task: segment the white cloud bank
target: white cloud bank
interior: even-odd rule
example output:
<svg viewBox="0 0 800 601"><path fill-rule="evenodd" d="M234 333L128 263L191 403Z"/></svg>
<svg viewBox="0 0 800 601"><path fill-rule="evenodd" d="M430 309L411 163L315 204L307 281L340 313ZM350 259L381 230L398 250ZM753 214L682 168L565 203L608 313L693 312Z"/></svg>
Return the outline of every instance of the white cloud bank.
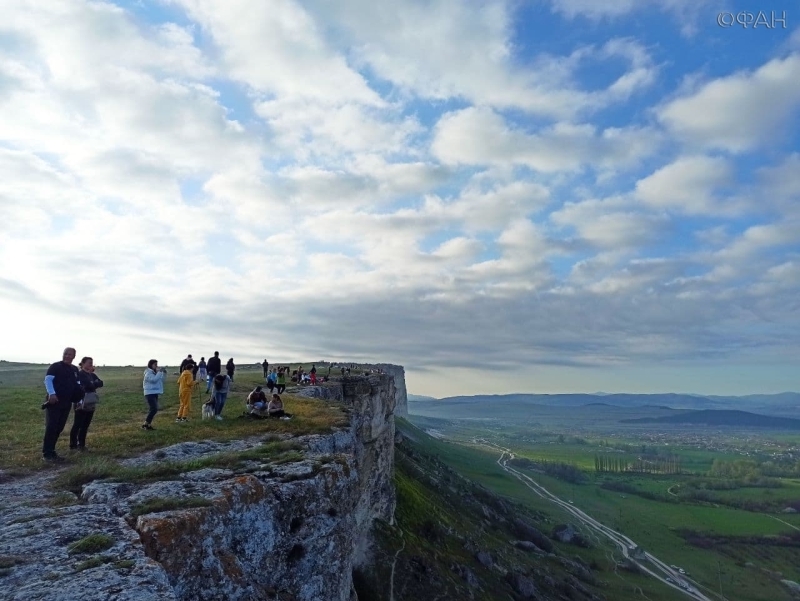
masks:
<svg viewBox="0 0 800 601"><path fill-rule="evenodd" d="M800 287L798 150L791 131L780 132L797 112L798 57L792 53L651 101L642 100L664 81L651 46L632 38L581 39L561 55L515 37L515 7L506 3L397 2L386 6L354 0L339 3L176 0L167 6L181 15L180 24L154 21L110 3L77 1L65 4L6 3L0 42L0 114L14 116L0 120L0 206L7 226L0 237L0 311L13 318L0 346L1 358L48 360L69 342L109 363L140 363L156 353L169 358L217 350L238 357L383 359L431 370L533 369L556 390L560 385L541 371L572 375L562 389L572 388L579 372L591 390L600 373L650 364L752 359L751 349L760 348L759 360L798 351L800 324L793 304ZM624 69L599 86L582 81L582 69L607 65ZM619 18L640 7L623 3L591 3L597 18ZM571 18L583 4L563 1L553 6ZM746 163L749 151L772 150L758 163ZM630 386L645 385L627 370ZM682 10L681 2L666 2L667 10Z"/></svg>

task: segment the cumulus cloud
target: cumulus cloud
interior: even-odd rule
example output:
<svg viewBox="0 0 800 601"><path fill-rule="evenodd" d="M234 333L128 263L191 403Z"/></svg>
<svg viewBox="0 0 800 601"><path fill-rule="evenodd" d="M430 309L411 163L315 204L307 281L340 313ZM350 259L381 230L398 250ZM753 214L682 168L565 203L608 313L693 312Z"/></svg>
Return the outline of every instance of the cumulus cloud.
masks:
<svg viewBox="0 0 800 601"><path fill-rule="evenodd" d="M690 215L709 214L735 214L743 208L719 198L718 190L730 190L735 181L735 172L733 166L723 158L704 156L686 156L679 159L659 169L636 183L635 196L654 208L666 209Z"/></svg>
<svg viewBox="0 0 800 601"><path fill-rule="evenodd" d="M756 347L770 353L791 348L800 327L791 307L798 290L798 155L777 151L748 163L748 151L769 140L763 132L793 114L795 54L773 59L758 69L687 86L660 102L658 48L645 37L604 39L592 34L555 44L521 35L517 4L401 1L384 6L362 0L258 3L174 0L164 15L103 2L41 3L11 2L0 38L0 112L14 117L0 120L0 204L7 227L0 239L0 263L14 267L0 279L0 311L20 317L12 324L15 349L0 346L2 358L41 359L41 341L56 331L111 362L140 362L154 353L178 356L214 347L238 357L385 359L436 370L469 367L569 366L583 368L738 355ZM586 5L599 17L643 10L631 3ZM562 1L557 13L571 18L579 3ZM763 103L743 125L734 116ZM683 5L677 1L662 4L670 12ZM604 77L585 75L599 66Z"/></svg>
<svg viewBox="0 0 800 601"><path fill-rule="evenodd" d="M603 168L621 168L635 164L649 153L654 152L658 139L658 133L645 128L610 128L600 131L593 125L561 122L535 133L528 133L512 126L499 114L489 109L472 107L444 115L437 124L431 150L437 158L447 164L488 165L525 165L540 172L577 171L586 167Z"/></svg>
<svg viewBox="0 0 800 601"><path fill-rule="evenodd" d="M776 139L785 139L785 132L793 131L796 127L797 112L800 107L800 54L794 53L786 57L773 59L753 71L741 71L728 76L708 81L693 92L670 101L658 110L658 119L675 135L694 147L726 150L736 153L774 144Z"/></svg>

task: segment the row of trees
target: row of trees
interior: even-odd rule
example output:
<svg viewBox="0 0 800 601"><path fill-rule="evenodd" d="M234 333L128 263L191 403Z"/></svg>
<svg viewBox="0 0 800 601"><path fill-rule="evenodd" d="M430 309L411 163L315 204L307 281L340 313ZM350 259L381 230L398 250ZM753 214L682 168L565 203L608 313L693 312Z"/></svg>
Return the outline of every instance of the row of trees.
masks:
<svg viewBox="0 0 800 601"><path fill-rule="evenodd" d="M626 472L660 474L681 474L681 469L680 456L673 454L668 455L660 455L640 457L633 459L618 456L608 455L595 455L595 471L598 473L617 473Z"/></svg>

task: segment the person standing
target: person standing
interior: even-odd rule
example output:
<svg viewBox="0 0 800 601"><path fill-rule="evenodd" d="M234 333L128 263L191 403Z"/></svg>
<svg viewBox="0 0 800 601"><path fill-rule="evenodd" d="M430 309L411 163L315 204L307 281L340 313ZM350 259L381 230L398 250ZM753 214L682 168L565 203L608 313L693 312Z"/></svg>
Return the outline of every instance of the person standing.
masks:
<svg viewBox="0 0 800 601"><path fill-rule="evenodd" d="M268 362L265 358L262 364L263 374L263 375L265 379L269 376L269 364Z"/></svg>
<svg viewBox="0 0 800 601"><path fill-rule="evenodd" d="M83 397L75 406L72 427L70 431L70 450L86 451L86 436L96 408L99 398L96 391L103 386L103 382L94 372L93 358L89 357L83 357L79 364L78 379L84 393Z"/></svg>
<svg viewBox="0 0 800 601"><path fill-rule="evenodd" d="M233 358L229 358L229 359L226 365L226 370L227 374L231 381L235 380L234 379L235 366Z"/></svg>
<svg viewBox="0 0 800 601"><path fill-rule="evenodd" d="M177 381L179 389L179 398L180 404L175 422L184 422L188 421L188 417L191 405L191 396L193 389L196 384L192 375L193 366L190 364L186 364L183 371Z"/></svg>
<svg viewBox="0 0 800 601"><path fill-rule="evenodd" d="M143 384L144 395L148 405L149 410L144 423L141 427L144 430L154 430L151 424L154 417L158 411L158 396L164 392L164 382L166 375L166 369L162 367L158 368L158 361L155 359L151 359L144 373Z"/></svg>
<svg viewBox="0 0 800 601"><path fill-rule="evenodd" d="M195 374L195 380L198 382L206 380L207 376L207 366L204 357L202 357L197 367L197 370Z"/></svg>
<svg viewBox="0 0 800 601"><path fill-rule="evenodd" d="M82 399L84 394L78 379L78 369L72 364L76 355L75 348L67 347L63 352L61 361L51 364L46 373L44 384L48 394L45 404L41 406L45 411L45 430L43 440L42 455L43 461L58 462L65 460L57 454L55 449L57 441L67 422L72 405Z"/></svg>
<svg viewBox="0 0 800 601"><path fill-rule="evenodd" d="M206 393L210 392L213 380L214 380L215 376L221 373L221 361L219 357L219 352L215 351L213 357L208 360L207 367L207 388Z"/></svg>
<svg viewBox="0 0 800 601"><path fill-rule="evenodd" d="M231 380L226 374L218 374L214 379L213 385L215 402L214 407L215 415L215 419L221 421L222 419L222 413L230 387Z"/></svg>
<svg viewBox="0 0 800 601"><path fill-rule="evenodd" d="M268 374L266 382L267 386L271 394L277 383L277 370L273 367L272 371Z"/></svg>
<svg viewBox="0 0 800 601"><path fill-rule="evenodd" d="M315 365L312 365L312 367L310 371L310 377L311 383L312 385L316 385L317 381L316 376L317 370Z"/></svg>
<svg viewBox="0 0 800 601"><path fill-rule="evenodd" d="M195 363L193 359L191 354L188 354L186 358L182 361L179 368L179 373L180 371L181 375L184 370L184 367L188 364L194 365Z"/></svg>
<svg viewBox="0 0 800 601"><path fill-rule="evenodd" d="M278 370L277 379L277 393L284 393L286 386L286 371L282 368Z"/></svg>

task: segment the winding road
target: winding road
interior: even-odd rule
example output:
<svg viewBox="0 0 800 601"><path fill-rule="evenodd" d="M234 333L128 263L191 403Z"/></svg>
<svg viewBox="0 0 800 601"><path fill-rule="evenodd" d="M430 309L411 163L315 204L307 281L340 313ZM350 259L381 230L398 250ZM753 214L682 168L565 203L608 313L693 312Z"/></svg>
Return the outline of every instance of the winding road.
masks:
<svg viewBox="0 0 800 601"><path fill-rule="evenodd" d="M585 513L576 507L553 494L527 475L509 466L508 462L515 457L514 453L507 449L484 439L474 439L474 443L491 448L501 453L497 463L504 470L517 478L527 487L542 498L550 501L557 505L586 526L610 540L615 544L626 559L640 568L642 572L647 574L676 590L697 601L711 601L713 600L698 590L698 585L651 554L646 552L635 557L632 553L638 546L632 539L608 527Z"/></svg>

